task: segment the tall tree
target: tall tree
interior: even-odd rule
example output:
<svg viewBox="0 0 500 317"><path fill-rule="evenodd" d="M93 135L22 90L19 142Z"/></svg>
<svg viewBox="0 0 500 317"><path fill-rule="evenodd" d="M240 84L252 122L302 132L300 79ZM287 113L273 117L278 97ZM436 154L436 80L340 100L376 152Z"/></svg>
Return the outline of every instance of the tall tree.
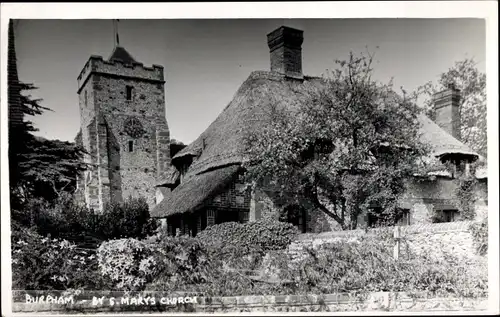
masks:
<svg viewBox="0 0 500 317"><path fill-rule="evenodd" d="M281 105L277 99L271 111L271 125L249 134L247 140L249 159L245 164L248 178L258 183L274 186L284 193L293 194L306 200L311 205L329 215L344 229L356 229L358 216L362 213L371 213L390 222L396 221L399 211L397 201L405 190L405 179L419 169L419 161L428 151L428 147L420 142L418 116L420 110L414 101L419 92L396 94L391 83L384 84L372 79L372 70L373 55L356 56L352 53L347 61L336 61L338 68L328 73L321 88L303 85L306 102L297 103L298 111L291 112L289 107ZM382 207L374 210L373 206Z"/></svg>
<svg viewBox="0 0 500 317"><path fill-rule="evenodd" d="M451 84L461 91L461 98L459 110L461 121L461 141L469 146L476 151L485 156L487 155L487 126L486 79L486 75L478 70L476 61L472 58L455 62L454 66L447 71L440 74L437 83L430 82L423 86L427 94L425 105L426 112L430 118L434 118L435 114L432 99L432 95L437 92L443 90Z"/></svg>
<svg viewBox="0 0 500 317"><path fill-rule="evenodd" d="M83 150L71 143L57 140L47 140L33 135L37 130L30 121L25 119L38 115L50 109L41 105L42 100L33 98L28 92L38 88L31 84L27 84L20 81L18 77L15 47L14 29L16 25L15 21L9 20L8 56L8 90L9 122L9 178L11 194L11 208L18 208L28 199L34 197L41 197L49 200L57 197L61 190L74 189L74 181L79 172L87 168L82 159Z"/></svg>

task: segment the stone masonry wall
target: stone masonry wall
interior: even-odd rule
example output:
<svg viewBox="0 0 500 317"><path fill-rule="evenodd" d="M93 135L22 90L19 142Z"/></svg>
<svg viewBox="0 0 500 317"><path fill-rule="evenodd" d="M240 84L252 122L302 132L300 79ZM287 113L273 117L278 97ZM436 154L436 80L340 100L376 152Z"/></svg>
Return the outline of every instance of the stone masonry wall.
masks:
<svg viewBox="0 0 500 317"><path fill-rule="evenodd" d="M412 181L408 183L409 191L405 194L400 202L400 207L410 210L410 225L425 224L432 224L432 218L436 209L454 209L458 208L454 204L454 193L457 185L455 180L447 179L438 179L431 181ZM299 204L297 198L288 195L281 195L279 191L274 190L269 186L262 186L255 189L251 195L250 208L250 221L257 220L266 216L278 217L279 211L289 204ZM315 208L307 207L308 217L308 232L317 233L335 231L341 231L340 225L333 219ZM484 218L487 214L487 186L480 183L476 190L479 199L476 203L477 220ZM365 228L367 224L365 215L358 215L358 228ZM304 206L308 206L307 201L299 201Z"/></svg>
<svg viewBox="0 0 500 317"><path fill-rule="evenodd" d="M132 305L117 305L111 306L108 298L104 299L102 304L93 306L92 298L69 305L48 304L13 302L12 311L16 313L45 313L49 312L66 313L76 312L85 313L134 313L138 314L142 312L174 313L187 313L191 312L208 313L289 312L382 312L393 311L402 312L406 311L413 312L474 311L486 311L489 307L488 298L449 298L431 297L424 294L412 295L404 293L379 292L360 296L342 293L334 294L318 294L281 296L277 295L245 296L223 297L196 297L196 304L180 305L163 305L163 309L159 309L153 305L144 305L140 306ZM157 302L161 301L158 297Z"/></svg>
<svg viewBox="0 0 500 317"><path fill-rule="evenodd" d="M480 260L480 256L476 255L473 237L469 229L472 222L468 221L432 224L420 224L400 227L401 241L401 255L404 256L411 252L418 254L426 254L436 258L440 258L448 254L452 254L464 261ZM367 231L363 230L353 230L347 231L327 232L319 234L306 234L300 235L298 241L294 242L290 247L290 252L299 257L303 246L315 247L330 242L356 240L360 237L365 236L378 236L383 232L393 232L394 226L389 228L371 229Z"/></svg>
<svg viewBox="0 0 500 317"><path fill-rule="evenodd" d="M118 62L108 63L97 57L90 59L79 77L79 96L82 127L82 143L88 149L93 149L93 139L95 139L95 160L99 167L97 173L98 181L97 188L100 211L107 202L119 202L130 197L145 197L151 209L156 203L155 185L162 172L166 170L170 163L170 154L169 147L170 137L165 114L165 101L163 75L163 67L157 66L150 68L139 65L130 66ZM142 133L132 136L126 131L131 118L139 122ZM88 123L98 118L99 123L96 131L87 128ZM131 100L126 99L126 86L133 87ZM132 142L133 151L129 150ZM96 190L89 188L87 192Z"/></svg>

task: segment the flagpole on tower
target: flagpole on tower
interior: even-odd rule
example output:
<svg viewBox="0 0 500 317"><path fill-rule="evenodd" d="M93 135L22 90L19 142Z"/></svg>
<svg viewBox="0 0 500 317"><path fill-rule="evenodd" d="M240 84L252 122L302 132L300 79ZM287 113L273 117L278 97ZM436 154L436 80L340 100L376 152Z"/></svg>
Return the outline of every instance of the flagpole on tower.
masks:
<svg viewBox="0 0 500 317"><path fill-rule="evenodd" d="M118 26L119 19L115 19L113 20L114 36L114 41L115 47L116 47L120 45L119 41L119 37Z"/></svg>

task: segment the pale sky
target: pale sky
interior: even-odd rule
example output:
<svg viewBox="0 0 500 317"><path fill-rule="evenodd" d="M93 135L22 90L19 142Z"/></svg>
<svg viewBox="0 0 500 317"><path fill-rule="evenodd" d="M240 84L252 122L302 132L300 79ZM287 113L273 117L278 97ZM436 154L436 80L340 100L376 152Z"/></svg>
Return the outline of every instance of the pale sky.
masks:
<svg viewBox="0 0 500 317"><path fill-rule="evenodd" d="M304 30L303 57L303 72L307 75L320 75L327 69L335 66L334 60L347 58L350 50L357 54L368 49L376 54L375 74L378 79L387 83L392 76L396 87L402 86L410 91L430 80L436 80L438 75L453 66L454 62L469 57L475 57L479 70L485 72L485 21L480 19L305 19L282 20L258 19L192 20L119 20L120 43L139 61L146 65L159 64L165 66L167 120L171 133L171 137L188 144L204 131L230 101L238 88L253 70L269 70L270 66L266 35L283 24ZM77 92L77 77L90 55L101 55L107 59L113 48L113 26L111 20L21 20L16 29L16 47L20 81L35 84L39 89L32 96L43 99L42 105L55 110L33 118L34 125L40 130L37 134L52 139L73 140L80 126Z"/></svg>

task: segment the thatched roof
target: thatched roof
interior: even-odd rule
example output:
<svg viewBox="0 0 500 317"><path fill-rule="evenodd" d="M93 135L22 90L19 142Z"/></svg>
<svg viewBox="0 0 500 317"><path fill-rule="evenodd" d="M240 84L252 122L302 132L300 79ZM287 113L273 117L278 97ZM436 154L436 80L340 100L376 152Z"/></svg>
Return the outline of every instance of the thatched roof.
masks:
<svg viewBox="0 0 500 317"><path fill-rule="evenodd" d="M188 155L198 157L192 164L186 177L191 177L208 169L223 165L242 162L245 144L244 143L245 136L248 132L257 130L261 127L265 127L269 122L269 113L271 104L274 104L274 100L280 100L280 103L291 107L304 97L301 92L307 85L314 85L322 80L318 78L308 78L303 82L295 80L286 80L281 74L263 71L257 71L252 73L235 94L233 99L213 123L193 142L173 157L174 162Z"/></svg>
<svg viewBox="0 0 500 317"><path fill-rule="evenodd" d="M419 121L421 125L420 133L422 137L422 141L428 144L432 147L432 154L436 157L440 157L449 154L454 154L469 155L478 158L479 154L472 150L466 145L462 143L440 127L428 117L423 114L419 116Z"/></svg>
<svg viewBox="0 0 500 317"><path fill-rule="evenodd" d="M308 85L320 86L323 81L319 78L306 78L305 82L287 80L282 76L276 73L259 71L252 73L239 89L231 102L211 125L193 142L174 156L173 161L187 155L197 156L198 158L191 166L187 177L197 174L206 169L230 163L238 163L242 161L244 133L250 129L254 131L267 124L269 107L273 99L281 100L283 104L294 105L302 96L301 91ZM421 126L420 131L423 141L429 144L432 148L434 156L439 157L446 154L460 154L478 156L475 152L442 129L425 115L421 115L419 119Z"/></svg>
<svg viewBox="0 0 500 317"><path fill-rule="evenodd" d="M154 214L158 216L162 216L189 211L194 205L198 205L201 199L208 198L206 190L202 190L204 196L200 195L198 184L203 188L209 185L204 183L209 175L204 175L205 171L214 169L231 164L239 164L245 160L245 135L251 131L255 131L269 124L271 104L276 104L275 100L279 100L279 104L293 111L306 95L302 94L307 88L322 87L323 79L315 77L305 77L303 81L297 80L290 80L277 73L266 71L257 71L251 73L235 94L233 99L212 124L193 142L173 157L174 164L187 156L195 157L185 177L185 182L180 184L172 193L171 199L155 207ZM420 118L422 138L431 145L434 157L439 157L446 154L457 153L477 156L477 154L447 133L423 114ZM215 187L217 184L210 184L210 188ZM216 170L209 173L217 173ZM196 204L190 202L196 200Z"/></svg>
<svg viewBox="0 0 500 317"><path fill-rule="evenodd" d="M240 167L239 165L231 165L222 167L202 173L185 181L159 203L150 213L152 217L165 217L189 211L194 211L201 207L207 198L216 194L231 182L237 174Z"/></svg>
<svg viewBox="0 0 500 317"><path fill-rule="evenodd" d="M176 184L180 177L180 173L179 172L175 167L171 166L169 166L169 168L161 174L158 178L156 185L160 187L169 187Z"/></svg>

